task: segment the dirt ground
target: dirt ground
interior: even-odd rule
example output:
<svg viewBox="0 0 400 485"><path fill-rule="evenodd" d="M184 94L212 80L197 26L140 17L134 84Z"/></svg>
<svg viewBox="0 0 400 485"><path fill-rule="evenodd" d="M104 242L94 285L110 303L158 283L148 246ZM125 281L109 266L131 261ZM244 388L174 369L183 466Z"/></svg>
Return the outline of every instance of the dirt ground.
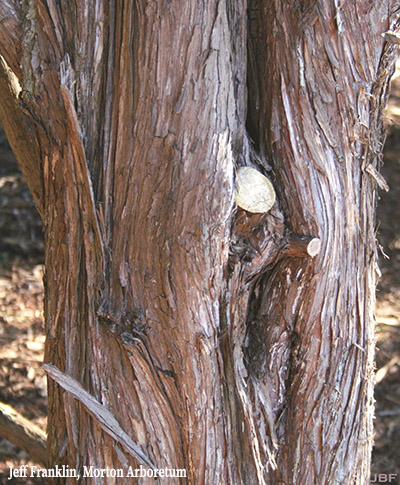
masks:
<svg viewBox="0 0 400 485"><path fill-rule="evenodd" d="M376 312L376 365L377 369L375 393L376 404L375 435L375 446L373 451L372 468L372 473L397 473L397 479L396 483L400 484L400 65L398 61L396 73L392 79L391 94L386 113L386 122L388 129L388 137L385 145L384 162L382 172L391 189L388 193L380 192L381 199L379 203L377 212L378 226L378 240L381 246L380 265L382 276L378 286Z"/></svg>
<svg viewBox="0 0 400 485"><path fill-rule="evenodd" d="M22 414L44 429L46 425L46 381L41 365L44 343L42 307L43 303L43 244L40 219L36 213L30 195L7 144L4 133L0 133L0 401L12 405ZM397 481L391 483L400 483L400 69L393 82L392 94L387 112L388 136L385 151L385 162L382 171L391 189L389 193L382 193L378 209L378 238L381 246L380 265L382 276L377 292L376 361L377 372L376 399L375 444L373 453L372 474L382 474L397 473ZM7 480L10 465L17 467L29 462L27 455L5 440L0 440L0 484L44 484L43 479L32 480L22 479Z"/></svg>

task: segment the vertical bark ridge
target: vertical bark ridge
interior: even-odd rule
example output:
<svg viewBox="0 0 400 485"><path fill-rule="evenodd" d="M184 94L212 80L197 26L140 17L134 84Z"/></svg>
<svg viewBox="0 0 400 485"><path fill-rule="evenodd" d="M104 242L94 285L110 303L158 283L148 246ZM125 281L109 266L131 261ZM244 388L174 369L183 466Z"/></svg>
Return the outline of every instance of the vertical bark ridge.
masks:
<svg viewBox="0 0 400 485"><path fill-rule="evenodd" d="M74 47L68 57L62 55L63 77L69 92L65 102L74 100L77 120L81 129L79 144L83 143L89 180L93 183L94 207L97 231L105 247L104 257L105 281L99 281L89 267L95 254L79 252L79 240L90 248L85 211L82 206L83 219L73 223L73 214L90 192L90 184L85 187L72 172L72 191L65 213L69 230L67 287L79 303L77 311L71 307L64 323L68 369L113 410L119 405L118 414L121 423L130 429L133 438L156 457L158 466L187 467L192 480L202 483L239 482L240 472L230 444L225 448L219 444L231 442L230 429L225 429L222 363L218 339L224 272L228 256L233 175L236 152L240 150L244 132L243 66L245 21L242 5L214 2L198 5L184 5L177 23L174 4L150 4L143 2L110 5L109 22L96 22L104 16L104 7L94 1L72 13L67 3L61 2L50 9L60 32L78 31L77 37L64 36L64 44ZM85 456L93 456L100 467L112 463L115 451L97 426L91 423L67 396L69 453L80 457L76 463L85 463ZM76 340L87 342L72 366L74 344ZM127 387L123 378L110 381L110 367L117 376L135 380L137 386ZM89 437L79 433L89 427L93 430ZM109 127L109 135L102 135L102 126ZM126 398L120 403L116 397L123 393ZM186 346L175 346L176 341L186 342ZM92 290L78 294L86 285ZM99 112L86 109L93 104ZM231 63L231 55L236 56L238 62Z"/></svg>
<svg viewBox="0 0 400 485"><path fill-rule="evenodd" d="M385 2L288 2L249 0L248 11L245 0L103 2L94 0L77 4L64 0L31 0L20 5L8 0L0 6L6 28L20 21L22 36L3 58L0 85L9 95L0 113L3 120L11 112L8 133L15 129L20 110L27 135L18 152L29 180L29 145L34 143L31 183L44 220L46 236L46 360L71 375L115 415L120 425L160 468L187 468L187 483L362 483L367 480L371 435L373 335L371 309L375 279L374 205L381 134L380 116L394 55L381 36L389 26ZM133 464L72 397L49 384L49 461L79 468L92 463L101 468ZM234 174L236 164L250 164L270 173L280 200L268 216L251 216L233 208ZM322 240L322 252L312 260L303 250L287 250L292 233ZM10 69L19 81L21 93L12 95ZM0 53L11 42L0 32ZM248 104L245 99L247 66Z"/></svg>
<svg viewBox="0 0 400 485"><path fill-rule="evenodd" d="M334 2L316 3L311 18L295 17L286 4L250 2L250 11L259 22L254 21L249 47L254 53L254 62L250 63L249 108L248 126L260 146L270 155L284 211L290 228L299 233L316 235L322 239L322 251L316 259L307 263L293 260L280 263L279 270L272 274L261 307L261 314L269 326L263 331L271 351L279 344L285 331L268 330L276 325L287 329L286 338L278 353L266 355L265 379L279 384L272 406L280 417L276 425L279 439L278 470L269 477L270 483L338 483L364 483L368 478L368 463L372 440L371 420L363 418L364 414L372 416L373 322L368 305L373 303L376 264L374 227L375 183L365 172L365 165L375 164L376 155L370 155L370 147L381 135L372 131L375 125L371 101L378 78L378 69L384 47L381 34L390 27L388 17L375 5L357 7L356 3L340 7ZM289 366L285 381L281 380L282 362ZM387 85L390 76L388 72L379 85ZM286 300L286 311L276 306ZM359 18L363 21L364 29L359 29ZM262 59L266 45L268 58ZM345 445L355 441L357 446Z"/></svg>
<svg viewBox="0 0 400 485"><path fill-rule="evenodd" d="M187 3L181 11L178 25L174 16L174 4L146 4L139 2L136 8L135 76L133 82L136 94L133 116L133 135L136 141L131 158L130 180L136 190L125 200L117 193L114 202L114 220L126 219L129 234L115 233L113 237L113 254L125 254L125 261L114 261L111 278L122 283L121 272L126 274L128 284L127 305L142 314L149 330L145 338L155 366L173 375L175 386L171 412L180 419L181 460L186 457L191 480L207 483L241 480L235 456L231 456L230 433L224 426L224 396L221 384L222 358L219 352L220 302L222 298L224 272L229 246L229 219L232 206L232 182L236 139L240 139L243 120L237 119L237 112L243 112L243 101L235 97L234 75L230 60L232 40L227 15L227 2ZM153 421L159 413L154 407L149 412L149 422ZM121 296L115 293L111 299L117 306ZM176 341L184 341L187 345L176 347ZM168 454L176 453L177 442ZM236 22L242 22L236 10ZM160 374L162 383L169 379ZM240 36L236 44L244 41Z"/></svg>

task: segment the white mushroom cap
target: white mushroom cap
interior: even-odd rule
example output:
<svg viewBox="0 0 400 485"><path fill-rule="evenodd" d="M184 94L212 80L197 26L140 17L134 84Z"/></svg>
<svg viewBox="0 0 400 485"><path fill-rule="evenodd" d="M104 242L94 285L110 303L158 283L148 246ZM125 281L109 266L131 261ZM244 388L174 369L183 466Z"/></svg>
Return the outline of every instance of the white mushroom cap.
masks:
<svg viewBox="0 0 400 485"><path fill-rule="evenodd" d="M250 167L240 167L237 169L236 180L236 187L235 200L238 206L249 212L256 213L265 213L269 211L275 203L276 195L272 184L268 178L255 169Z"/></svg>

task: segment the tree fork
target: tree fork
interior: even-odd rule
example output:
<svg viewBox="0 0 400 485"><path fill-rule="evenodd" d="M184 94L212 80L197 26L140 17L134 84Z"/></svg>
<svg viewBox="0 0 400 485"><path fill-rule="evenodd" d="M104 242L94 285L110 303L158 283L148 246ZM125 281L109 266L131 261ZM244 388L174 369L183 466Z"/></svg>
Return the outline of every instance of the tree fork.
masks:
<svg viewBox="0 0 400 485"><path fill-rule="evenodd" d="M395 1L342 3L327 0L302 2L205 0L198 2L82 2L74 7L67 0L7 1L1 2L0 55L0 88L6 102L0 106L0 117L43 217L46 239L45 311L46 323L46 361L79 383L92 398L110 411L126 434L157 467L188 468L187 483L275 484L280 483L365 483L368 479L372 434L373 316L375 256L374 212L382 138L381 115L396 51L380 34L397 35ZM83 405L50 381L49 406L48 462L78 467L95 464L101 468L126 466L133 462L89 415ZM267 215L249 215L234 207L234 172L243 165L256 168L270 177L280 200Z"/></svg>

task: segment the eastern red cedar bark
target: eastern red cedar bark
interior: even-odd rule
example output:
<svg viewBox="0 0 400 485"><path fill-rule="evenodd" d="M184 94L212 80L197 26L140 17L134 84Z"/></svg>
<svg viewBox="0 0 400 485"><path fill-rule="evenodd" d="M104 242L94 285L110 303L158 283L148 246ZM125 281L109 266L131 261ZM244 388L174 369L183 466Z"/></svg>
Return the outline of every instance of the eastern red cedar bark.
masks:
<svg viewBox="0 0 400 485"><path fill-rule="evenodd" d="M75 380L115 417L120 426L158 468L187 468L186 484L283 484L367 483L372 440L373 392L373 316L376 264L375 223L376 186L383 140L381 116L397 48L381 35L397 27L399 3L395 0L309 1L248 0L130 1L3 0L0 6L1 95L0 118L42 215L46 240L45 309L47 343L45 359ZM48 464L121 468L136 463L75 397L49 380ZM268 215L252 215L234 207L235 166L253 165L273 179L279 200ZM321 240L320 254L310 258L310 241Z"/></svg>

